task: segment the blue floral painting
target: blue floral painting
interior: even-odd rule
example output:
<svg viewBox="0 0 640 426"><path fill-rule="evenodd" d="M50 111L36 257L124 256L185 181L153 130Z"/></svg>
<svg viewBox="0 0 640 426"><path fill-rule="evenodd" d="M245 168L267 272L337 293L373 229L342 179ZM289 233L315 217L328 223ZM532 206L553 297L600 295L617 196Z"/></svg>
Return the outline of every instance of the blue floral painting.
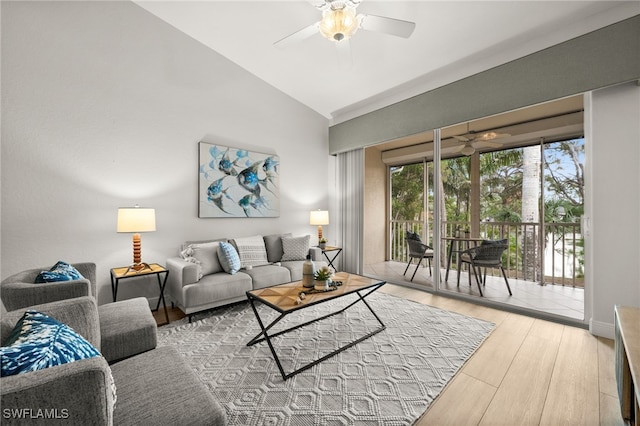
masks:
<svg viewBox="0 0 640 426"><path fill-rule="evenodd" d="M279 193L279 159L278 155L259 153L241 149L200 142L199 147L199 218L245 217L279 217L280 204Z"/></svg>

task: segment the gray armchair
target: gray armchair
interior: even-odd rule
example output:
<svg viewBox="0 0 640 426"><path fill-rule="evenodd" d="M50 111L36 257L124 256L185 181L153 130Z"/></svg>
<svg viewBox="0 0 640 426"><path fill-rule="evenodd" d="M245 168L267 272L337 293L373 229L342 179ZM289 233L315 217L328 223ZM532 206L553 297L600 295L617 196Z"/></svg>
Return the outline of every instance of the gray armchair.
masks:
<svg viewBox="0 0 640 426"><path fill-rule="evenodd" d="M137 425L141 424L226 425L226 414L224 410L174 347L160 347L109 365L103 355L37 371L0 378L0 403L4 413L44 410L49 410L64 418L61 423L75 425ZM29 308L46 314L68 325L81 335L100 351L109 349L101 345L99 310L91 297L81 297L34 306ZM5 340L25 310L3 313L0 325L1 340ZM3 416L3 424L51 424L51 419L28 419ZM117 401L114 409L114 397Z"/></svg>
<svg viewBox="0 0 640 426"><path fill-rule="evenodd" d="M99 330L98 337L101 341L102 353L106 360L110 363L156 348L157 343L157 326L153 317L150 313L148 302L145 298L141 297L98 306ZM7 311L22 310L27 307L52 302L82 297L88 297L97 305L96 290L96 264L91 262L71 264L83 275L84 279L49 283L34 283L37 275L48 267L30 269L8 277L0 283L0 297Z"/></svg>
<svg viewBox="0 0 640 426"><path fill-rule="evenodd" d="M111 374L107 361L102 357L95 357L38 371L9 376L1 378L1 401L3 409L55 409L59 416L68 416L71 424L113 424L113 395L111 391ZM100 330L97 307L92 298L83 297L34 306L30 308L48 315L69 326L81 335L100 351ZM25 309L5 313L0 324L1 341L4 342L17 322L24 313ZM25 424L24 420L4 417L3 424ZM46 423L45 419L40 419L40 424ZM38 420L34 420L34 424L38 424Z"/></svg>
<svg viewBox="0 0 640 426"><path fill-rule="evenodd" d="M46 267L29 269L8 277L0 283L0 295L7 311L19 310L25 307L72 298L86 296L97 298L96 289L96 263L76 263L72 265L83 275L84 279L78 280L47 283L34 283L37 276L42 270L48 270L50 266Z"/></svg>
<svg viewBox="0 0 640 426"><path fill-rule="evenodd" d="M502 255L504 251L508 249L508 239L493 241L485 240L478 246L470 248L460 253L458 264L458 273L457 284L459 287L460 281L460 276L461 264L465 263L469 264L470 268L468 275L469 283L471 287L471 273L473 272L481 296L483 296L482 288L480 284L486 285L486 268L490 267L500 269L504 278L509 294L512 295L508 279L502 264ZM480 278L481 272L481 268L484 268L484 277Z"/></svg>
<svg viewBox="0 0 640 426"><path fill-rule="evenodd" d="M409 259L403 275L405 276L414 258L415 259L419 259L410 281L413 281L416 273L423 259L427 260L429 268L430 276L432 275L431 262L434 256L434 252L432 248L422 242L417 234L409 232L406 238L409 252L408 253Z"/></svg>

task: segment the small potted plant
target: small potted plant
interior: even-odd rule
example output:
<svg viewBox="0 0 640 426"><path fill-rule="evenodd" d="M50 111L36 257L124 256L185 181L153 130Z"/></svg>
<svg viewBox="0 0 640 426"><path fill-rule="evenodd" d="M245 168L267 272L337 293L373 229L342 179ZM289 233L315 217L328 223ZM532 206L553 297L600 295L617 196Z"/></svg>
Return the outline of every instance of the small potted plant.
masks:
<svg viewBox="0 0 640 426"><path fill-rule="evenodd" d="M327 240L327 239L323 237L319 239L319 247L324 250L326 248Z"/></svg>
<svg viewBox="0 0 640 426"><path fill-rule="evenodd" d="M316 281L315 288L319 290L325 290L325 291L329 289L329 284L330 280L333 275L334 271L330 267L326 266L323 266L317 270L314 274L314 280Z"/></svg>

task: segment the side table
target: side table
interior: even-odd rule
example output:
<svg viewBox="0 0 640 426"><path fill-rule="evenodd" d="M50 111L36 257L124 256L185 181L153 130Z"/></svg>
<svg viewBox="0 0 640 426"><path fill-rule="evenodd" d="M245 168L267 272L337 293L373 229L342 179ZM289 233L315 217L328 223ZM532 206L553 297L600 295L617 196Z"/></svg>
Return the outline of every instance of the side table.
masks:
<svg viewBox="0 0 640 426"><path fill-rule="evenodd" d="M150 269L146 269L138 271L132 270L128 267L119 267L110 269L112 292L113 302L115 302L117 298L118 285L120 280L144 276L155 275L157 278L159 289L159 299L155 310L159 310L160 302L162 301L165 313L167 324L170 323L165 301L164 292L168 276L169 270L157 263L149 264ZM164 278L160 277L164 273Z"/></svg>
<svg viewBox="0 0 640 426"><path fill-rule="evenodd" d="M343 249L341 247L329 246L325 246L324 250L321 248L323 254L327 260L329 264L329 266L333 268L336 272L338 270L337 269L333 263L336 259ZM333 254L331 258L330 259L327 253L329 252L335 252L337 253Z"/></svg>

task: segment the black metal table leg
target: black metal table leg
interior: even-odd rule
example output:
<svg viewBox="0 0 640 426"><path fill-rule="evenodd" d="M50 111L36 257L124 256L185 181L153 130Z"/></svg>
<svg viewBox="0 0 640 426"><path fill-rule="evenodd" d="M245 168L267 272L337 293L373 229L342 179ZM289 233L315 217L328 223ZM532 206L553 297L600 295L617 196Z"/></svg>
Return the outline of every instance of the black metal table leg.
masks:
<svg viewBox="0 0 640 426"><path fill-rule="evenodd" d="M248 342L246 346L251 346L255 344L266 340L275 361L282 376L285 381L289 378L312 367L325 360L353 346L386 329L386 325L382 321L367 302L365 298L385 283L383 282L378 285L370 288L363 294L359 291L356 292L358 298L340 310L336 311L286 329L271 335L267 332L291 312L282 312L276 319L266 326L264 324L255 305L256 298L248 292L248 297L257 320L262 331ZM338 314L343 312L358 302L362 302L369 310L380 324L379 328L315 360L289 373L285 373L284 369L271 340L272 338Z"/></svg>
<svg viewBox="0 0 640 426"><path fill-rule="evenodd" d="M156 274L158 282L160 295L157 303L156 310L157 311L158 310L160 305L160 301L162 301L163 306L165 313L165 318L167 322L167 324L170 322L166 306L166 303L164 293L166 284L168 277L169 271L167 270L164 276L164 280L161 280L160 275L160 273Z"/></svg>
<svg viewBox="0 0 640 426"><path fill-rule="evenodd" d="M453 245L455 241L456 240L453 240L450 242L448 254L446 271L445 278L445 283L446 281L447 283L449 274L452 257L453 251Z"/></svg>
<svg viewBox="0 0 640 426"><path fill-rule="evenodd" d="M337 251L337 252L335 255L334 254L330 260L329 256L327 255L327 251L324 251L323 249L323 253L329 264L328 266L329 266L335 270L337 270L333 263L340 254L342 251L341 247L340 249L336 250L331 250L333 251Z"/></svg>

